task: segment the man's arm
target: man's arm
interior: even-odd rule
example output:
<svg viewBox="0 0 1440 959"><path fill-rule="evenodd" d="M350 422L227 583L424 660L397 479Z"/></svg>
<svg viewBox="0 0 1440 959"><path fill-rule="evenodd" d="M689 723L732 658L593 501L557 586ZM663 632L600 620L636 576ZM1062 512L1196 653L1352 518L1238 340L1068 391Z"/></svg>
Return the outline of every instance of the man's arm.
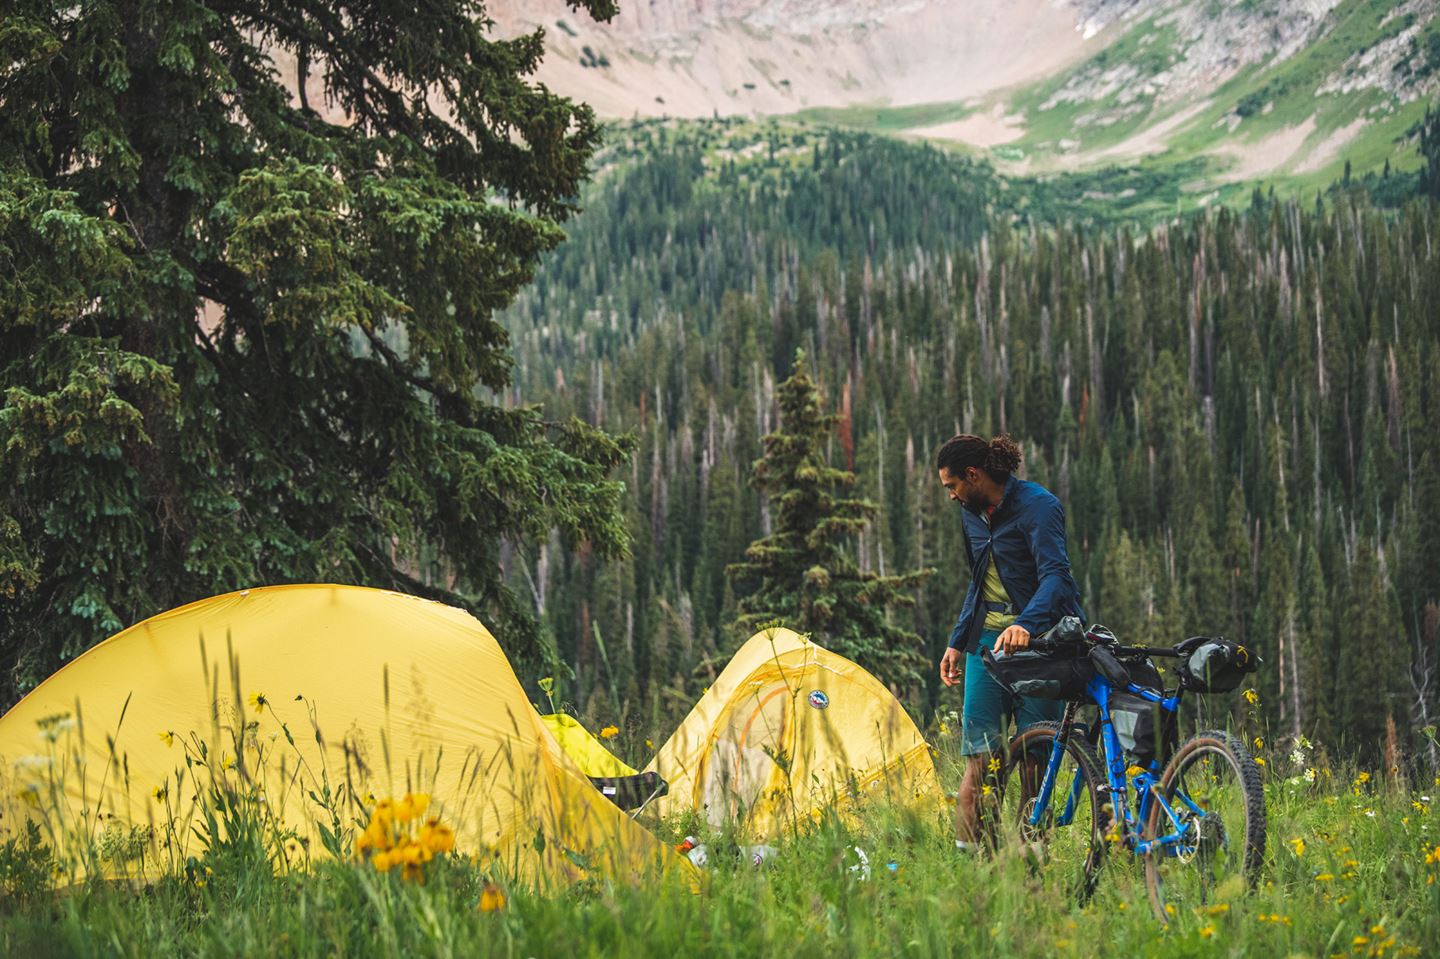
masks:
<svg viewBox="0 0 1440 959"><path fill-rule="evenodd" d="M940 677L945 686L956 686L961 680L960 660L964 653L965 642L973 616L977 614L977 605L979 593L979 578L976 574L975 558L971 550L968 532L962 528L966 555L971 571L971 578L961 612L953 629L945 652L942 656L940 667Z"/></svg>
<svg viewBox="0 0 1440 959"><path fill-rule="evenodd" d="M1033 636L1050 628L1068 608L1067 601L1076 600L1078 591L1074 581L1067 552L1064 509L1058 499L1051 498L1039 506L1034 521L1027 530L1027 537L1037 571L1038 584L1035 592L1014 624Z"/></svg>
<svg viewBox="0 0 1440 959"><path fill-rule="evenodd" d="M961 612L953 629L948 644L948 648L963 648L969 620L975 613L975 607L977 599L977 582L972 570L972 577Z"/></svg>

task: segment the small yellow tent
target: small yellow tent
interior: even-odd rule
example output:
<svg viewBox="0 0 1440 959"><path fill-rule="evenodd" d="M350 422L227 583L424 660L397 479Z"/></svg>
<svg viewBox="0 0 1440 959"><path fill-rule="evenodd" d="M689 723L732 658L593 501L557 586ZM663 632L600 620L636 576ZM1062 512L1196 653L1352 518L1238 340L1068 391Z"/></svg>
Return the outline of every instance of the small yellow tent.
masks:
<svg viewBox="0 0 1440 959"><path fill-rule="evenodd" d="M688 809L699 810L713 826L737 821L756 838L772 838L833 802L876 791L899 803L940 794L929 748L898 700L874 677L858 665L811 642L790 630L777 628L758 633L742 647L647 767L669 781L670 792L653 806L662 815Z"/></svg>
<svg viewBox="0 0 1440 959"><path fill-rule="evenodd" d="M329 585L298 585L241 590L163 613L113 636L63 667L0 719L0 805L10 805L0 822L0 839L29 817L64 855L101 850L78 868L130 875L175 869L201 850L192 828L204 825L203 809L220 794L263 806L262 819L294 837L280 843L291 856L324 855L324 831L336 821L320 803L328 790L342 826L362 821L374 799L421 791L431 796L429 813L454 828L458 853L493 856L503 870L541 885L594 873L627 876L655 867L689 869L680 859L598 793L540 720L495 638L467 612L427 600L376 589Z"/></svg>
<svg viewBox="0 0 1440 959"><path fill-rule="evenodd" d="M615 756L572 716L562 713L541 715L542 720L563 749L576 763L587 777L624 777L637 775L638 771Z"/></svg>

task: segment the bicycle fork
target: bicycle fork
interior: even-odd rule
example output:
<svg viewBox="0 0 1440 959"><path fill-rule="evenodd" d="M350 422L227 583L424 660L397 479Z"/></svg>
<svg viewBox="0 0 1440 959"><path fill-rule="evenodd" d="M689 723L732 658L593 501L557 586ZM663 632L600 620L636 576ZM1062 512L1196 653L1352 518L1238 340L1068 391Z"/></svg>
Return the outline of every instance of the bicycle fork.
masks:
<svg viewBox="0 0 1440 959"><path fill-rule="evenodd" d="M1052 749L1036 795L1026 818L1027 825L1034 830L1040 828L1042 815L1048 808L1053 794L1065 748L1072 732L1079 707L1078 702L1067 702L1058 733L1052 743ZM1084 786L1083 771L1077 766L1076 774L1068 792L1065 805L1055 822L1056 826L1067 826L1072 821Z"/></svg>

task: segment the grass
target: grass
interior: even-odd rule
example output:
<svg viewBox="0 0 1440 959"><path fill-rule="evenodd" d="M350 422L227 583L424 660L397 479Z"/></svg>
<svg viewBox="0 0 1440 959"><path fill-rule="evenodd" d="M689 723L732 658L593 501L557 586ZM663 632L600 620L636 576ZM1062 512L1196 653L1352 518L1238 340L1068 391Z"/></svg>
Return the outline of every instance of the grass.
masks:
<svg viewBox="0 0 1440 959"><path fill-rule="evenodd" d="M1142 97L1122 105L1114 93L1096 101L1064 101L1043 109L1046 103L1075 77L1098 76L1120 66L1133 66L1142 80L1165 70L1177 60L1179 37L1172 26L1158 27L1149 19L1132 28L1078 67L1016 92L1008 109L1025 117L1026 133L1012 145L1030 152L1043 151L1054 152L1060 140L1077 141L1081 149L1094 150L1121 142L1148 123L1153 97ZM1101 125L1092 120L1124 109L1127 114L1112 123Z"/></svg>
<svg viewBox="0 0 1440 959"><path fill-rule="evenodd" d="M1314 751L1266 751L1262 745L1270 826L1266 868L1259 889L1222 888L1208 908L1159 928L1145 901L1142 867L1125 853L1110 856L1096 900L1080 909L1065 897L1065 878L1003 853L992 859L961 858L952 847L948 805L918 810L872 805L845 819L833 815L778 843L778 854L757 869L745 857L724 854L727 836L710 834L712 861L707 887L697 895L677 883L628 877L593 878L547 896L502 884L462 854L437 855L419 883L355 860L321 861L308 870L278 868L261 843L216 842L185 872L151 882L92 882L51 890L44 844L13 840L0 850L0 955L142 956L177 953L222 956L340 955L501 956L811 956L910 955L1089 956L1101 950L1139 956L1431 956L1440 937L1440 824L1431 812L1440 777L1407 782L1376 770L1332 769ZM958 771L955 735L937 735L940 770L951 787ZM693 816L652 825L668 842L698 828ZM869 858L869 876L861 870L856 846Z"/></svg>
<svg viewBox="0 0 1440 959"><path fill-rule="evenodd" d="M918 127L923 127L960 120L975 112L975 105L967 102L940 102L897 107L881 104L809 108L793 115L792 119L822 126L833 126L888 133L895 133Z"/></svg>

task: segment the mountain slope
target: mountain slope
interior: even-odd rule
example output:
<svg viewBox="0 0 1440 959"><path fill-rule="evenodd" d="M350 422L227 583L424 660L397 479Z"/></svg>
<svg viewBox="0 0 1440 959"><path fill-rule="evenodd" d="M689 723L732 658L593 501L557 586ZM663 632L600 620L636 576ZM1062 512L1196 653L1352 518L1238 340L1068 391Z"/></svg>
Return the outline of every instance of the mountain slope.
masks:
<svg viewBox="0 0 1440 959"><path fill-rule="evenodd" d="M804 108L872 102L891 106L963 99L1051 75L1101 48L1077 30L1073 7L1048 0L905 0L887 5L843 0L656 0L622 3L620 15L608 26L574 15L562 0L508 0L487 6L505 34L545 27L548 51L540 76L550 86L591 103L603 115L614 117L791 113Z"/></svg>
<svg viewBox="0 0 1440 959"><path fill-rule="evenodd" d="M489 7L503 34L544 27L549 48L539 79L613 117L795 114L799 119L921 138L987 154L1008 172L1040 173L1129 164L1183 165L1193 201L1211 200L1230 185L1268 178L1302 188L1334 179L1348 160L1357 171L1414 165L1413 126L1440 86L1440 0L916 0L879 6L848 0L654 0L626 5L611 25L577 19L561 0L505 1Z"/></svg>

